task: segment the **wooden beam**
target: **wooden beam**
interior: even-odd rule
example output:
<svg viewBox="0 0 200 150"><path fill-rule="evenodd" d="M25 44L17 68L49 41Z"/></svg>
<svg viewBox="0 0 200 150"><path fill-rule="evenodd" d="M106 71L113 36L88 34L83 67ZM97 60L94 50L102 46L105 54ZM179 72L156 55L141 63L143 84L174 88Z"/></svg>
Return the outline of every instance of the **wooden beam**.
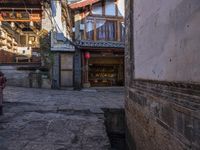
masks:
<svg viewBox="0 0 200 150"><path fill-rule="evenodd" d="M94 26L93 24L94 28L93 26L94 36L94 41L98 40L97 39L96 36L97 38L97 34L96 30L97 32L96 27L96 18L94 18Z"/></svg>
<svg viewBox="0 0 200 150"><path fill-rule="evenodd" d="M13 18L15 19L9 18L7 19L6 17L6 19L2 17L1 13L0 15L0 21L13 22L32 22L30 21L36 22L40 22L41 21L41 17L40 14L30 14L30 15L29 19L23 19L15 18L17 19Z"/></svg>

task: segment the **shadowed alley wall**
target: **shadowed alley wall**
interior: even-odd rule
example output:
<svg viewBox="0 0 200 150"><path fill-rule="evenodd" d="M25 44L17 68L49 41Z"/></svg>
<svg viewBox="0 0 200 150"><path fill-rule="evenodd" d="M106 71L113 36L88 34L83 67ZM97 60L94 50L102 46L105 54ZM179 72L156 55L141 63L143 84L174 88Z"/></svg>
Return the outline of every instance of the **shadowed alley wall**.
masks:
<svg viewBox="0 0 200 150"><path fill-rule="evenodd" d="M125 61L126 59L126 114L128 130L127 135L129 148L140 150L156 150L160 149L173 150L177 150L190 149L195 150L200 149L200 84L200 71L199 67L200 63L200 1L198 0L147 0L127 0L126 8L127 12L126 17L127 33Z"/></svg>

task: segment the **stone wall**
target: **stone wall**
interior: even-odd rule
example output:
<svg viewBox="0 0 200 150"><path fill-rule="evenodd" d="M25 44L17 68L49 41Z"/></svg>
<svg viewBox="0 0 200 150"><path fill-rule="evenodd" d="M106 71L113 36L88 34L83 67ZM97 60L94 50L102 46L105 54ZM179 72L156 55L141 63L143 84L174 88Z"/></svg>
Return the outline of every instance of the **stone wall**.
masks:
<svg viewBox="0 0 200 150"><path fill-rule="evenodd" d="M0 65L0 71L2 71L7 79L7 85L12 86L18 86L25 87L29 87L29 73L32 71L28 70L20 70L17 68L22 67L23 67L23 65L19 66L21 65Z"/></svg>
<svg viewBox="0 0 200 150"><path fill-rule="evenodd" d="M60 87L60 56L59 52L55 52L53 57L54 61L53 60L54 64L53 62L52 73L52 88L55 89L59 89Z"/></svg>
<svg viewBox="0 0 200 150"><path fill-rule="evenodd" d="M170 1L159 0L155 1L139 0L127 0L126 9L126 20L127 30L125 59L126 61L126 97L125 108L127 128L127 134L126 134L128 146L130 150L187 150L200 150L200 102L199 67L197 67L200 61L197 58L200 54L197 50L200 46L197 40L200 36L199 27L199 19L196 19L200 11L200 2L196 0L187 1L185 0L168 0ZM163 70L163 75L159 74L159 70ZM174 23L174 28L169 24ZM173 59L170 62L171 55ZM180 45L181 40L183 45ZM157 22L153 22L157 19ZM176 58L174 54L176 52ZM172 20L170 21L170 16ZM153 68L155 69L153 73Z"/></svg>
<svg viewBox="0 0 200 150"><path fill-rule="evenodd" d="M34 65L28 64L21 65L17 64L4 64L6 65L1 64L0 67L0 72L1 70L4 74L7 80L7 81L6 85L11 86L25 87L42 88L51 88L51 83L47 74L47 73L44 72L36 73L35 69L40 67L38 66L40 65L32 64Z"/></svg>
<svg viewBox="0 0 200 150"><path fill-rule="evenodd" d="M74 57L74 61L73 65L74 71L74 75L73 79L74 81L73 80L74 85L74 89L77 90L78 90L82 88L81 84L82 85L81 77L82 77L81 60L81 51L80 49L76 49Z"/></svg>

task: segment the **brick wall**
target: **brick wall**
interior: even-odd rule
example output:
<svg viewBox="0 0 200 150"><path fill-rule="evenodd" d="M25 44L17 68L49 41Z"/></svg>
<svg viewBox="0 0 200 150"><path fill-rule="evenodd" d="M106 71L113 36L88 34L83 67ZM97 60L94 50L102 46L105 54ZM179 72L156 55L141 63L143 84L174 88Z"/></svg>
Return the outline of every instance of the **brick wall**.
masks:
<svg viewBox="0 0 200 150"><path fill-rule="evenodd" d="M2 50L0 50L0 64L3 63L11 63L15 62L15 54Z"/></svg>
<svg viewBox="0 0 200 150"><path fill-rule="evenodd" d="M195 84L177 83L165 82L161 82L142 80L136 80L132 82L132 86L127 89L126 109L127 125L130 130L129 131L135 142L136 149L143 150L148 149L155 150L153 149L180 150L187 149L198 150L200 147L200 117L199 113L200 107L199 95L200 86Z"/></svg>
<svg viewBox="0 0 200 150"><path fill-rule="evenodd" d="M132 15L136 14L132 0L127 0L126 9L126 26L127 24L126 33L127 33L126 42L125 60L126 66L126 94L125 111L126 115L127 131L126 135L127 139L127 143L130 150L190 150L200 150L200 87L199 82L168 80L160 80L159 77L152 80L147 78L141 79L135 75L140 66L135 66L135 56L139 60L141 56L135 53L140 47L135 46L141 37L137 39L137 37L144 33L144 31L137 35L133 41L134 33L139 31L135 30L135 21L139 21L137 17ZM189 1L182 0L179 7L186 6L189 8L195 8L199 2L195 0ZM187 41L185 46L193 51L195 47L199 47L199 42L194 42L192 46ZM197 35L190 34L190 42ZM186 67L176 69L177 73L181 69L187 69L187 65ZM156 51L156 49L146 49L150 55L149 51ZM155 3L156 5L160 5L165 2L159 0L161 3ZM182 13L177 11L177 14L182 14L183 16L188 13ZM185 63L187 60L182 58L183 59L178 59ZM155 55L151 58L157 59L159 57ZM144 44L148 44L147 40L143 40ZM148 16L151 18L151 13L149 10ZM187 55L188 60L193 57L188 55ZM162 5L162 8L169 6L169 5ZM177 2L179 1L170 1L170 3ZM191 79L198 79L191 76ZM158 13L160 9L155 9ZM166 8L164 13L168 13ZM147 39L153 36L145 37ZM138 0L133 1L139 3ZM181 21L180 17L177 21ZM147 23L144 28L149 25ZM167 69L163 65L162 68ZM195 4L195 7L190 7ZM184 76L184 73L179 75ZM141 5L135 5L141 7L142 2ZM146 30L147 33L151 31ZM176 49L173 50L178 53ZM168 4L168 1L164 1ZM187 9L183 10L187 12ZM195 19L193 18L189 19L190 20ZM153 40L149 40L150 43ZM194 54L198 56L198 53ZM161 35L164 34L160 32ZM200 75L196 72L198 76ZM187 36L183 38L187 38Z"/></svg>

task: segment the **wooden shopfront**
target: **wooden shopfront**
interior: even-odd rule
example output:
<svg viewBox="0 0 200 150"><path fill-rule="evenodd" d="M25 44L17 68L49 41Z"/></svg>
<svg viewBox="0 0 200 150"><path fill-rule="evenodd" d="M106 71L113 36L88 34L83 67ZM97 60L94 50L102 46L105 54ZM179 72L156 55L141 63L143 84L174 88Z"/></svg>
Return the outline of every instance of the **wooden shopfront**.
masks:
<svg viewBox="0 0 200 150"><path fill-rule="evenodd" d="M87 75L88 77L88 80L91 86L123 86L124 82L124 62L123 51L121 52L115 52L107 50L101 51L97 51L91 50L90 52L89 50L90 56L90 57L88 60L88 75L84 73L85 77Z"/></svg>

